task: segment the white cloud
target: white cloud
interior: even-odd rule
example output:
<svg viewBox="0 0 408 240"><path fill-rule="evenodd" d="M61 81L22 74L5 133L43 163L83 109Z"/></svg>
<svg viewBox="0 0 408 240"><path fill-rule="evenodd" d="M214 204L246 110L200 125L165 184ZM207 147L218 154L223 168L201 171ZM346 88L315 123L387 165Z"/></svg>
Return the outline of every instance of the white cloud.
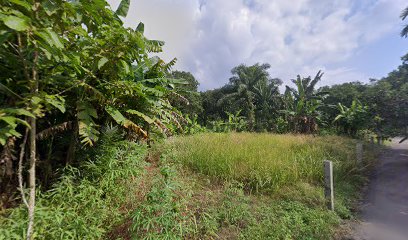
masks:
<svg viewBox="0 0 408 240"><path fill-rule="evenodd" d="M330 84L369 78L368 74L346 67L335 67L347 62L364 45L374 41L391 32L397 32L402 25L398 17L406 3L401 0L254 0L135 0L131 4L131 9L126 20L127 26L136 26L140 20L145 22L147 37L166 41L165 53L161 56L168 60L175 56L179 59L178 68L192 72L201 83L201 89L213 88L225 84L230 76L230 69L241 63L252 64L258 62L267 62L271 64L271 76L281 78L287 83L298 74L305 75L314 75L319 68L326 72L324 83ZM108 0L115 9L120 0Z"/></svg>

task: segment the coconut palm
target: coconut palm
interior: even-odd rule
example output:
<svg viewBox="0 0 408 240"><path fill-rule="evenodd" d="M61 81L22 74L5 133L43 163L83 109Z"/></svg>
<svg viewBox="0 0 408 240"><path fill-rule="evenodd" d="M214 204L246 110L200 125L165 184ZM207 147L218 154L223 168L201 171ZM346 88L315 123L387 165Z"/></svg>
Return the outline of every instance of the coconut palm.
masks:
<svg viewBox="0 0 408 240"><path fill-rule="evenodd" d="M279 107L278 105L280 97L279 92L279 85L283 82L279 79L271 79L267 81L260 81L255 88L255 97L256 113L255 111L256 119L256 125L257 131L261 131L271 129L271 124L273 123L273 119L276 119L276 114Z"/></svg>
<svg viewBox="0 0 408 240"><path fill-rule="evenodd" d="M402 20L405 20L408 16L408 7L406 7L402 12L400 16ZM403 37L407 37L408 35L408 24L406 25L405 26L401 32L401 36Z"/></svg>

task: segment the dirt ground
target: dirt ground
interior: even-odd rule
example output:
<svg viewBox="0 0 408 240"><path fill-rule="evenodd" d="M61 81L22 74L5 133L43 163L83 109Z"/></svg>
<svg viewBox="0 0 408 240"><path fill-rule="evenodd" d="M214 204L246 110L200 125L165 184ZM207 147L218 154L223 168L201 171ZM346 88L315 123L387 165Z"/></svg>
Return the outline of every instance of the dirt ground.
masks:
<svg viewBox="0 0 408 240"><path fill-rule="evenodd" d="M355 222L351 224L352 232L344 239L357 240L408 240L408 141L401 144L398 143L399 139L393 139L390 148L383 153L380 157L378 165L373 173L365 195L364 201L361 210L361 222Z"/></svg>

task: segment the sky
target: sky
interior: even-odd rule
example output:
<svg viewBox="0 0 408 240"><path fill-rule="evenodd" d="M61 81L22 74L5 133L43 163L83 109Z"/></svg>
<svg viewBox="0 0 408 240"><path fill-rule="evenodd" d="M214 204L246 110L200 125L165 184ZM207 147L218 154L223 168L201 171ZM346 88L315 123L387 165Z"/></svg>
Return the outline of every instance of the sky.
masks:
<svg viewBox="0 0 408 240"><path fill-rule="evenodd" d="M315 75L319 69L325 73L320 84L331 85L354 81L368 82L370 78L380 78L385 76L401 63L400 57L408 52L408 39L398 36L405 23L399 18L401 12L408 4L405 0L131 0L128 16L124 20L126 27L135 28L141 20L145 25L145 34L148 38L166 41L163 53L158 56L168 61L176 57L178 61L174 69L191 72L200 83L200 90L215 89L229 82L232 68L242 63L249 65L257 63L270 63L270 77L282 79L284 86L299 74L303 76ZM108 0L114 11L121 0Z"/></svg>

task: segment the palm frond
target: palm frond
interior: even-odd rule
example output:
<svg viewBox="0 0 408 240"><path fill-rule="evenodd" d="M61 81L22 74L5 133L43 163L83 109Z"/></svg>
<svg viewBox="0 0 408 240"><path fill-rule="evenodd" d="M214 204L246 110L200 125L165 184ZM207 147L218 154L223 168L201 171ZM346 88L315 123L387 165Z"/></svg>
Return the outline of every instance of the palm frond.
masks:
<svg viewBox="0 0 408 240"><path fill-rule="evenodd" d="M73 121L69 121L59 124L53 126L43 130L36 135L36 138L39 140L43 140L49 138L49 137L65 131L71 130L73 127Z"/></svg>
<svg viewBox="0 0 408 240"><path fill-rule="evenodd" d="M316 85L321 79L324 73L323 73L320 69L314 78L310 83L310 84L307 88L307 92L311 94L312 94L314 90Z"/></svg>
<svg viewBox="0 0 408 240"><path fill-rule="evenodd" d="M404 20L408 17L408 7L406 7L402 12L400 16L401 19Z"/></svg>
<svg viewBox="0 0 408 240"><path fill-rule="evenodd" d="M405 25L405 26L401 32L400 35L401 33L401 37L408 37L408 25Z"/></svg>

